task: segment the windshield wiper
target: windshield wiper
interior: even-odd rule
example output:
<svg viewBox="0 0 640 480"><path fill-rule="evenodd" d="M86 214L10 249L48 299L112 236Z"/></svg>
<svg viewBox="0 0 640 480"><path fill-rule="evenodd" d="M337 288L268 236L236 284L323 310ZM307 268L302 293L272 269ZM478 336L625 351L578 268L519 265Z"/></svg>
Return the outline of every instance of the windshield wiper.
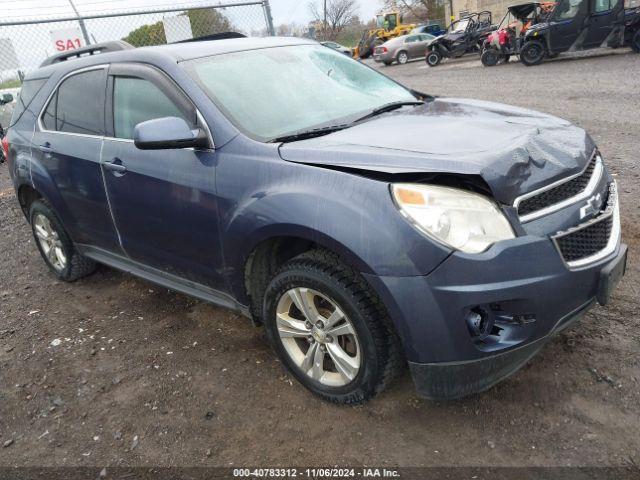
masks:
<svg viewBox="0 0 640 480"><path fill-rule="evenodd" d="M341 125L335 125L307 130L291 134L286 135L279 137L270 140L271 143L289 142L312 138L321 136L347 128L352 125L346 124Z"/></svg>
<svg viewBox="0 0 640 480"><path fill-rule="evenodd" d="M401 101L389 103L375 109L363 116L354 121L353 123L357 123L364 120L374 117L383 113L389 112L400 108L406 106L416 106L425 104L425 101Z"/></svg>

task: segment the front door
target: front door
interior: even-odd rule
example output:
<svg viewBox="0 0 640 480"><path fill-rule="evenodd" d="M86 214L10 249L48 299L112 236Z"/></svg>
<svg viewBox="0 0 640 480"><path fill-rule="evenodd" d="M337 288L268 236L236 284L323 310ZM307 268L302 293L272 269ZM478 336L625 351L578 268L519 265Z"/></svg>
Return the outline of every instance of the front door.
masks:
<svg viewBox="0 0 640 480"><path fill-rule="evenodd" d="M584 47L588 48L600 46L607 38L611 33L616 25L624 23L619 20L620 13L623 9L623 0L593 0L593 5L590 17L588 32L584 42Z"/></svg>
<svg viewBox="0 0 640 480"><path fill-rule="evenodd" d="M133 260L144 265L223 291L222 260L218 224L218 208L215 191L216 153L212 150L178 149L154 150L139 150L133 142L134 128L138 123L162 117L181 117L194 127L202 126L194 106L172 81L159 71L151 67L132 64L111 65L109 73L108 92L107 136L103 142L102 161L111 208L125 253Z"/></svg>
<svg viewBox="0 0 640 480"><path fill-rule="evenodd" d="M560 0L553 13L550 30L550 51L554 53L561 52L568 50L576 43L585 26L585 21L587 17L589 8L589 0Z"/></svg>
<svg viewBox="0 0 640 480"><path fill-rule="evenodd" d="M73 73L62 81L51 97L35 129L33 140L33 155L45 168L41 171L34 169L33 178L37 188L43 189L75 242L94 246L114 252L121 252L108 205L100 163L100 153L105 125L104 107L107 78L107 66L99 66ZM55 184L55 191L44 190L45 186ZM41 174L50 177L39 180Z"/></svg>

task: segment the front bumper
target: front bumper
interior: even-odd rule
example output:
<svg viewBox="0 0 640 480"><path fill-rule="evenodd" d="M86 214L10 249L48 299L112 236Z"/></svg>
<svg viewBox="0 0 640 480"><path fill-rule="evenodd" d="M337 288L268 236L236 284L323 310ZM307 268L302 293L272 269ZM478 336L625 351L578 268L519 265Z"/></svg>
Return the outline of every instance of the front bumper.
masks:
<svg viewBox="0 0 640 480"><path fill-rule="evenodd" d="M382 298L401 338L418 393L431 399L453 399L485 390L518 370L556 333L582 317L595 302L606 303L610 292L624 272L627 246L619 243L614 253L601 261L577 270L567 268L551 240L526 236L497 244L484 254L471 255L455 252L429 275L424 277L382 277L371 275L365 276ZM496 333L485 338L474 338L466 321L469 311L488 311L495 319Z"/></svg>

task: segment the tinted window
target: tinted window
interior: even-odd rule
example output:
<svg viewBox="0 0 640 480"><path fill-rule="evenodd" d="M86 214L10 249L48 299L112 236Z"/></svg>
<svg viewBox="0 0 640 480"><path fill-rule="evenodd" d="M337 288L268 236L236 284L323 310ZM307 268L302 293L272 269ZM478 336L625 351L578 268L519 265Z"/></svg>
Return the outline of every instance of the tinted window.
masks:
<svg viewBox="0 0 640 480"><path fill-rule="evenodd" d="M618 4L618 0L595 0L594 11L597 13L603 12L611 10Z"/></svg>
<svg viewBox="0 0 640 480"><path fill-rule="evenodd" d="M581 10L582 3L588 0L562 0L556 10L556 18L562 20L573 19Z"/></svg>
<svg viewBox="0 0 640 480"><path fill-rule="evenodd" d="M43 125L46 130L56 131L56 123L55 119L56 115L57 99L57 95L54 95L51 100L41 119Z"/></svg>
<svg viewBox="0 0 640 480"><path fill-rule="evenodd" d="M186 118L174 103L157 87L152 83L144 79L129 77L116 77L114 84L114 127L115 137L125 139L133 139L134 128L138 123L162 117L175 117Z"/></svg>
<svg viewBox="0 0 640 480"><path fill-rule="evenodd" d="M46 82L46 79L35 79L33 80L25 80L17 97L17 98L10 124L11 125L15 124L29 105L35 96Z"/></svg>
<svg viewBox="0 0 640 480"><path fill-rule="evenodd" d="M55 131L95 135L104 135L104 115L106 80L106 69L99 69L76 74L64 80L58 89L55 110L47 109L50 115L55 116Z"/></svg>

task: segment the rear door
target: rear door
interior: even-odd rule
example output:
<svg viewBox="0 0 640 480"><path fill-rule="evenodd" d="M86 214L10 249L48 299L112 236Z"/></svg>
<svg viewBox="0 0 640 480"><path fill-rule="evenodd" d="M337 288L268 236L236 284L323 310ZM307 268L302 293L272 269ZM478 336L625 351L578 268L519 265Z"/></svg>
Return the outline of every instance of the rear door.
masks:
<svg viewBox="0 0 640 480"><path fill-rule="evenodd" d="M32 168L32 176L37 189L47 193L47 197L61 217L66 228L75 242L94 246L111 251L120 251L119 244L108 206L100 163L100 153L105 124L104 114L107 73L107 66L96 66L74 72L64 78L47 101L46 106L38 120L33 139L32 155L43 168Z"/></svg>
<svg viewBox="0 0 640 480"><path fill-rule="evenodd" d="M588 31L583 45L588 48L600 46L607 38L611 33L617 24L621 24L624 17L623 10L623 0L593 0L590 17Z"/></svg>
<svg viewBox="0 0 640 480"><path fill-rule="evenodd" d="M138 64L112 65L109 73L107 109L107 133L102 152L102 161L110 203L125 253L132 259L146 266L223 291L222 260L218 226L218 207L215 191L216 154L214 150L177 149L155 150L139 150L133 142L134 127L144 121L171 116L180 117L193 127L204 127L193 104L172 80L155 68Z"/></svg>
<svg viewBox="0 0 640 480"><path fill-rule="evenodd" d="M589 0L561 0L554 11L550 32L550 48L552 52L560 52L568 50L576 43L585 26L586 21L589 9Z"/></svg>
<svg viewBox="0 0 640 480"><path fill-rule="evenodd" d="M410 58L414 58L418 56L419 44L418 39L419 41L419 35L409 35L405 40L405 50L407 51Z"/></svg>

